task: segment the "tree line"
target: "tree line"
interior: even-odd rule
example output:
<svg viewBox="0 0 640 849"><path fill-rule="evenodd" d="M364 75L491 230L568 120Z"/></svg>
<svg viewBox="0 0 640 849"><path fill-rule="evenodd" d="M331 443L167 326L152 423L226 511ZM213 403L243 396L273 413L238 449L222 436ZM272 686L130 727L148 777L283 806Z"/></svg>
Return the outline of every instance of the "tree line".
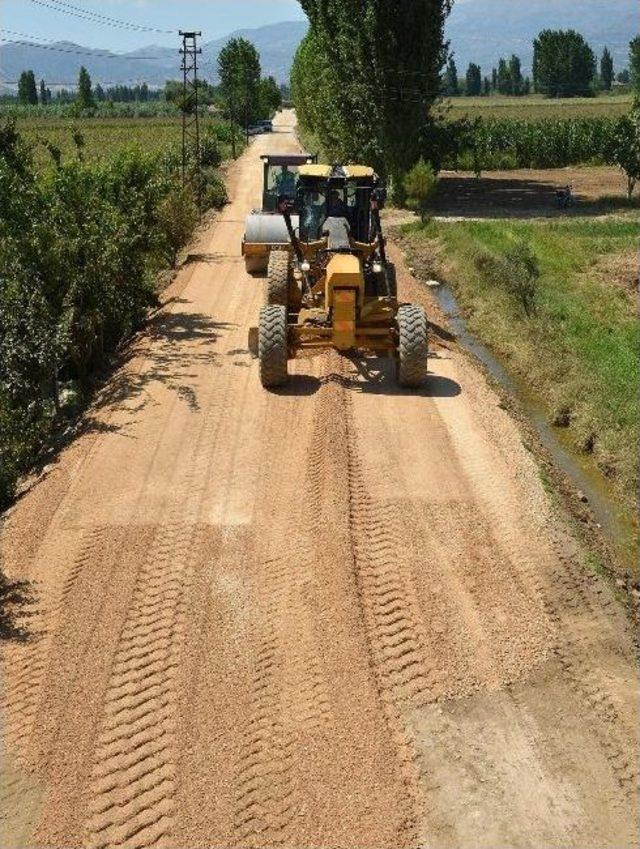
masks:
<svg viewBox="0 0 640 849"><path fill-rule="evenodd" d="M224 111L233 122L243 125L272 116L282 104L283 92L289 96L288 88L277 84L273 76L262 76L259 52L252 43L242 38L235 38L230 40L220 52L218 60L219 85L213 85L205 79L198 79L198 102L203 106L215 105ZM33 70L26 70L21 73L18 84L17 99L20 104L29 106L74 103L82 110L90 110L102 103L144 103L163 100L181 107L183 95L183 83L177 80L167 81L164 88L152 89L144 82L133 86L119 85L104 87L99 84L93 86L87 68L80 67L76 89L59 89L54 95L43 79L38 86Z"/></svg>
<svg viewBox="0 0 640 849"><path fill-rule="evenodd" d="M593 50L579 33L572 30L563 31L543 30L535 40L532 77L523 76L521 58L515 54L507 58L501 58L489 75L483 75L481 67L472 61L469 65L464 78L460 78L454 56L449 57L442 80L442 93L447 96L486 96L497 94L512 96L523 96L535 92L550 97L590 96L599 91L611 91L615 83L624 86L632 85L634 70L638 63L638 37L630 43L630 69L624 69L616 73L610 50L605 46L598 62Z"/></svg>

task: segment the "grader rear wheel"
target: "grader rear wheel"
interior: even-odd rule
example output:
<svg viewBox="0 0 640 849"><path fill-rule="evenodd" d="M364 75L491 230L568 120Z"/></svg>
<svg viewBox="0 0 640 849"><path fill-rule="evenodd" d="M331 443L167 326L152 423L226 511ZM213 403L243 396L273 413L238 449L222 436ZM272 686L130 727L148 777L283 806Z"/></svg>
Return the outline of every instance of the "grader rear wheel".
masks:
<svg viewBox="0 0 640 849"><path fill-rule="evenodd" d="M427 376L428 366L428 339L426 314L422 307L415 305L403 305L398 309L397 320L399 336L398 359L398 381L402 387L417 388Z"/></svg>
<svg viewBox="0 0 640 849"><path fill-rule="evenodd" d="M267 304L274 305L288 306L289 298L289 254L285 251L272 251L269 258L268 269L267 292Z"/></svg>
<svg viewBox="0 0 640 849"><path fill-rule="evenodd" d="M288 377L287 364L288 357L287 338L287 311L284 305L266 305L261 309L259 323L259 330L258 351L261 383L266 388L273 388L284 385Z"/></svg>

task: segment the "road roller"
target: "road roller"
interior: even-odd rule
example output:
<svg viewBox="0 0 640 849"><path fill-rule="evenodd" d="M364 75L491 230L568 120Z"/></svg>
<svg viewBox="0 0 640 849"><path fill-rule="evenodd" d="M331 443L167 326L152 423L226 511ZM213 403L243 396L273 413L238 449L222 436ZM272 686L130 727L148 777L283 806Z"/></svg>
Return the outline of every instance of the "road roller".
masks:
<svg viewBox="0 0 640 849"><path fill-rule="evenodd" d="M272 249L286 250L290 248L288 234L282 217L277 208L278 198L290 198L294 203L297 195L298 172L301 165L312 164L317 161L317 156L305 153L293 154L268 154L261 157L263 164L263 180L262 209L253 210L246 220L245 232L242 243L242 253L247 271L252 274L261 274L267 270L270 253ZM297 217L292 215L294 226L298 226Z"/></svg>

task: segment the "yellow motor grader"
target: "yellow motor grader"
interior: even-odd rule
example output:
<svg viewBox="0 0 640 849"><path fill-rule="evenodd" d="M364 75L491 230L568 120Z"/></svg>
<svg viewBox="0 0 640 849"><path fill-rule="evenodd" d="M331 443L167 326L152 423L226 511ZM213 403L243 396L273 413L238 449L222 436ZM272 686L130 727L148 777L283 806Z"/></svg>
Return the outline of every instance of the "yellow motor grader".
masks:
<svg viewBox="0 0 640 849"><path fill-rule="evenodd" d="M299 167L297 197L280 196L277 207L284 220L290 243L281 250L272 250L269 258L266 304L260 311L259 326L250 332L250 346L258 355L262 385L268 388L282 386L288 378L287 364L300 350L332 348L342 353L356 350L395 357L399 384L417 388L426 377L428 357L427 320L422 306L398 303L395 268L387 259L379 212L385 201L385 189L372 168L357 165L335 166L307 164Z"/></svg>

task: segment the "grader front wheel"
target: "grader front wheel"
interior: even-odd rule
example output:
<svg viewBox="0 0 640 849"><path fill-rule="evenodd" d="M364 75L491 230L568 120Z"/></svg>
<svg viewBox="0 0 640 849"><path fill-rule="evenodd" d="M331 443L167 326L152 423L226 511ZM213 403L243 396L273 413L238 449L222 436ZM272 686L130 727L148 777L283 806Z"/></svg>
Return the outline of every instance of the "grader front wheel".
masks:
<svg viewBox="0 0 640 849"><path fill-rule="evenodd" d="M402 387L417 388L427 376L428 366L428 345L427 322L425 311L422 307L415 305L404 305L398 308L397 321L399 337L398 356L398 381Z"/></svg>
<svg viewBox="0 0 640 849"><path fill-rule="evenodd" d="M267 304L274 305L288 306L289 294L289 256L287 252L283 251L272 251L269 258L268 268L267 291Z"/></svg>
<svg viewBox="0 0 640 849"><path fill-rule="evenodd" d="M281 386L286 382L288 377L287 364L288 357L287 338L287 308L282 305L265 305L260 312L259 327L258 352L260 368L260 379L264 388L273 388Z"/></svg>

